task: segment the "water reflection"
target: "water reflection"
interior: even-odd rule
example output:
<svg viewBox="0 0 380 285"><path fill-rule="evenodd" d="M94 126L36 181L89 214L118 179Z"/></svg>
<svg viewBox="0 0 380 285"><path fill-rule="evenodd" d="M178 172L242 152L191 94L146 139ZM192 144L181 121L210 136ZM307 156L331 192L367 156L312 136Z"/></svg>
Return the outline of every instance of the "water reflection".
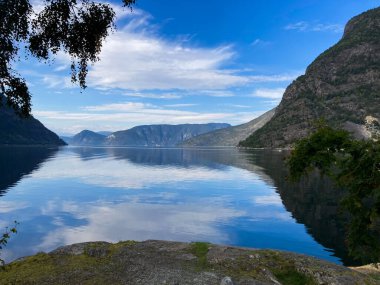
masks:
<svg viewBox="0 0 380 285"><path fill-rule="evenodd" d="M325 247L333 249L335 255L341 258L345 264L355 265L360 263L349 256L345 241L346 233L347 215L343 214L340 203L346 193L342 189L338 189L331 180L316 173L311 174L308 178L304 178L298 183L290 183L286 178L287 174L287 170L284 164L284 159L287 154L286 152L274 152L268 151L263 155L255 156L251 157L253 163L262 166L265 172L270 174L281 197L282 202L286 208L298 222L305 225L309 233L321 244Z"/></svg>
<svg viewBox="0 0 380 285"><path fill-rule="evenodd" d="M0 184L0 196L2 196L6 193L7 189L14 185L26 175L27 175L40 167L44 161L53 156L58 150L54 148L38 147L29 148L31 147L0 147L0 171L1 175Z"/></svg>
<svg viewBox="0 0 380 285"><path fill-rule="evenodd" d="M306 195L296 195L293 188L283 181L282 154L262 151L245 151L233 149L144 149L122 148L63 148L37 170L22 178L17 185L7 187L9 192L0 199L1 221L11 221L15 219L21 222L18 234L3 253L7 261L40 251L47 251L64 244L94 240L116 241L130 239L138 240L155 239L190 241L200 240L248 247L275 248L300 252L339 262L334 255L345 258L345 253L338 243L325 242L324 222L314 222L329 218L331 224L334 208L330 212L330 216L325 216L324 201L319 201L318 192L307 192L302 185L296 188ZM333 239L342 233L336 223L336 231L332 233ZM324 212L317 217L317 208ZM323 203L312 206L314 202Z"/></svg>

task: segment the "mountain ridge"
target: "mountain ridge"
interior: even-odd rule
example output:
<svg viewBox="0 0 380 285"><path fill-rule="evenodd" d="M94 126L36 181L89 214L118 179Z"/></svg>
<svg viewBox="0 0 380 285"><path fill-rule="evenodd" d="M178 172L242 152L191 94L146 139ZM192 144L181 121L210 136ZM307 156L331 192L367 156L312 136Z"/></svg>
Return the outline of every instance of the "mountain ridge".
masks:
<svg viewBox="0 0 380 285"><path fill-rule="evenodd" d="M266 112L260 116L254 119L249 122L239 125L221 129L213 131L203 134L194 137L181 143L180 146L187 147L198 147L202 146L219 147L234 147L238 145L240 141L244 140L251 134L263 126L272 118L275 113L276 107Z"/></svg>
<svg viewBox="0 0 380 285"><path fill-rule="evenodd" d="M93 131L85 130L70 138L65 137L65 139L69 144L79 146L133 146L156 147L173 147L185 140L204 133L223 128L230 127L231 125L224 123L209 123L207 124L187 124L171 125L167 124L145 125L137 126L127 130L118 131L106 136Z"/></svg>
<svg viewBox="0 0 380 285"><path fill-rule="evenodd" d="M308 67L305 74L299 77L288 86L273 118L262 128L256 131L238 145L246 147L285 147L308 135L315 127L315 122L321 118L334 127L344 127L348 125L358 128L364 128L366 117L371 116L379 120L380 114L380 7L363 13L353 18L347 23L342 39L336 44L317 57Z"/></svg>
<svg viewBox="0 0 380 285"><path fill-rule="evenodd" d="M191 124L169 125L166 124L162 125L144 125L135 127L125 131L120 131L114 133L106 139L106 145L113 146L127 145L132 146L149 146L154 147L171 146L175 146L183 141L195 136L217 129L225 128L230 126L229 124L221 123L211 123L207 124Z"/></svg>

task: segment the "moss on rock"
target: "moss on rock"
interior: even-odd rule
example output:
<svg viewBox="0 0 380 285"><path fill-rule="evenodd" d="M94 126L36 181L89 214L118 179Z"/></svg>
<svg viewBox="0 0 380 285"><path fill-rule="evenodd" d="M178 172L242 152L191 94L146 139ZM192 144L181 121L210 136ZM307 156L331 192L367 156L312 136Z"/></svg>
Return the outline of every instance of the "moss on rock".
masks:
<svg viewBox="0 0 380 285"><path fill-rule="evenodd" d="M231 277L235 285L244 284L275 284L292 285L303 284L307 285L322 284L378 284L378 280L368 275L356 272L345 267L297 254L270 250L251 250L233 247L219 246L203 242L189 243L158 241L151 241L141 242L127 241L114 244L102 242L77 244L60 248L49 253L40 253L6 265L0 272L0 284L138 284L200 284L219 285L222 279L227 276Z"/></svg>

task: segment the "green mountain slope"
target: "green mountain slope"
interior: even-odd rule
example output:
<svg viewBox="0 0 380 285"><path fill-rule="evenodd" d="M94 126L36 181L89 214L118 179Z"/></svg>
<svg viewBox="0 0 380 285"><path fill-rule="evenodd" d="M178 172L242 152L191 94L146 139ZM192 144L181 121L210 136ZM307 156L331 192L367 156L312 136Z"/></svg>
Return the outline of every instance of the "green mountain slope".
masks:
<svg viewBox="0 0 380 285"><path fill-rule="evenodd" d="M247 123L236 126L225 128L200 135L185 141L179 145L186 147L209 146L215 147L222 146L226 146L230 147L237 146L239 142L247 138L251 134L266 124L273 116L275 112L274 108L255 119Z"/></svg>
<svg viewBox="0 0 380 285"><path fill-rule="evenodd" d="M307 135L314 128L314 124L317 119L322 118L335 127L344 127L364 136L369 134L365 129L366 118L370 116L376 120L380 119L380 8L375 8L351 19L347 25L342 39L335 45L320 55L307 69L305 75L301 76L288 87L272 119L262 128L240 143L241 146L254 147L276 147L289 146L297 140Z"/></svg>
<svg viewBox="0 0 380 285"><path fill-rule="evenodd" d="M48 129L39 121L32 117L26 118L22 118L17 115L13 109L8 107L5 103L0 106L0 145L54 145L56 146L65 144L56 134ZM6 99L0 98L0 103Z"/></svg>

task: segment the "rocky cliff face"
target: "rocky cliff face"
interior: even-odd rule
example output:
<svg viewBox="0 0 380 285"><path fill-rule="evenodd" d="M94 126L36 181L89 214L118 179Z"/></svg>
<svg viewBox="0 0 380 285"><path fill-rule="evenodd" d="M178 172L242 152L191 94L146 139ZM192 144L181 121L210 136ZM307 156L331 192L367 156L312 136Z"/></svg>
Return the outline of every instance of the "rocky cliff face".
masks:
<svg viewBox="0 0 380 285"><path fill-rule="evenodd" d="M355 126L359 128L365 125L365 118L370 116L376 119L380 119L380 7L366 12L350 20L346 27L342 40L319 56L307 69L305 75L301 76L288 87L273 117L265 126L254 133L246 140L241 142L241 146L258 147L276 147L289 146L297 140L305 136L313 129L315 121L322 118L335 127Z"/></svg>
<svg viewBox="0 0 380 285"><path fill-rule="evenodd" d="M4 98L0 97L0 145L54 145L56 146L65 144L57 135L48 129L39 121L32 117L26 118L22 118L17 115L14 110L6 105Z"/></svg>
<svg viewBox="0 0 380 285"><path fill-rule="evenodd" d="M272 118L275 113L275 109L272 109L255 119L247 123L236 126L221 129L197 136L186 141L181 144L181 146L189 147L206 146L210 146L214 147L223 146L234 147L238 145L240 141L244 140L248 137L254 132L262 127Z"/></svg>

